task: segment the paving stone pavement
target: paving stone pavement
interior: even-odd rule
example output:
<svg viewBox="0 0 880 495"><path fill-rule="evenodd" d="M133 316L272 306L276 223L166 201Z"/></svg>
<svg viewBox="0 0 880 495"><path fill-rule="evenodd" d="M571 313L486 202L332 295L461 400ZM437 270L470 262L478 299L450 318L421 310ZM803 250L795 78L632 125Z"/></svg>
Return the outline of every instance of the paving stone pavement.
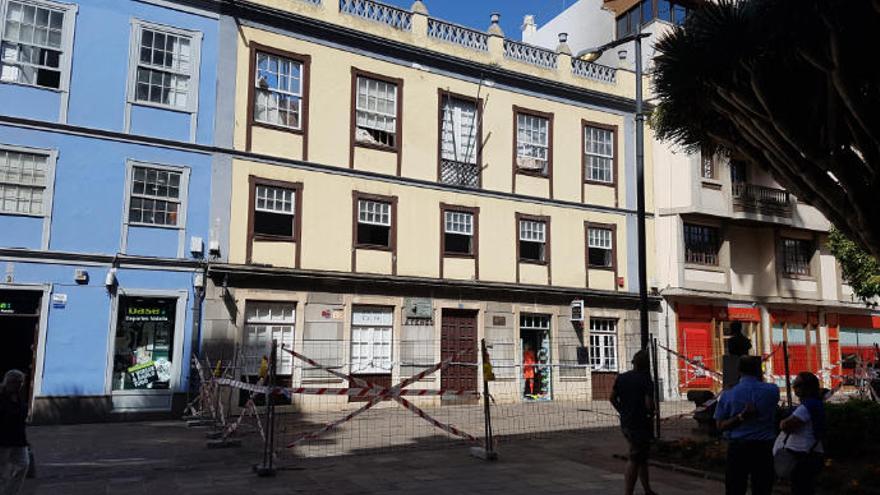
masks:
<svg viewBox="0 0 880 495"><path fill-rule="evenodd" d="M250 469L261 460L261 445L256 435L246 436L241 448L206 449L205 430L188 428L180 421L149 422L31 427L28 432L37 457L37 479L27 480L23 493L44 495L174 495L327 494L340 495L378 493L385 494L439 494L462 495L466 493L515 495L524 494L621 494L624 463L611 455L625 452L625 445L615 428L552 435L539 439L507 441L501 444L498 462L487 462L470 457L465 444L451 444L430 449L377 450L357 455L317 458L293 458L286 455L280 459L281 468L275 478L257 478ZM709 495L723 492L722 483L652 468L655 490L662 495Z"/></svg>

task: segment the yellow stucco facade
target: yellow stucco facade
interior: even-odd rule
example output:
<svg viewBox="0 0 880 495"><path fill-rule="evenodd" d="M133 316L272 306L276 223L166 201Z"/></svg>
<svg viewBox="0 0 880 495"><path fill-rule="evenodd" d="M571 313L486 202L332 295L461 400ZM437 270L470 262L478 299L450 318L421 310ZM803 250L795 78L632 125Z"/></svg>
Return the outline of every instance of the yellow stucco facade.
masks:
<svg viewBox="0 0 880 495"><path fill-rule="evenodd" d="M208 301L207 341L239 347L248 345L256 305L280 304L295 308L295 320L288 320L294 348L328 359L355 374L352 342L358 339L355 309L384 308L391 312L389 376L395 381L413 371L407 365L416 335L427 349L418 359L436 361L445 356L446 331L473 331L471 343L486 338L499 362L507 363L494 389L501 400L523 399L522 355L528 346L539 345L553 371L544 385L553 399L582 400L593 397L591 373L581 351L589 347L590 314L612 322L619 335L620 363L636 341L623 335L637 320L635 288L635 211L634 123L632 109L634 75L620 69L610 83L573 75L571 56L558 52L555 70L504 57L504 39L489 35L486 51L476 51L427 36L428 16L412 12L411 29L401 30L338 12L332 2L320 7L298 0L258 0L282 17L290 13L383 39L389 43L440 53L464 64L479 64L541 82L530 90L435 67L428 61L403 59L252 23L241 23L237 28L233 144L239 153L231 162L227 267L215 269ZM253 122L255 52L287 56L303 64L301 128L294 132ZM479 186L472 189L444 184L440 177L442 97L445 93L479 101ZM399 98L394 147L354 145L355 82L359 74L393 83ZM290 188L295 196L295 234L284 239L255 235L255 183ZM550 122L547 176L524 173L516 168L517 114L523 112L546 116ZM360 197L379 198L390 205L389 246L364 246L359 238L358 201ZM585 125L613 133L607 154L613 165L608 183L585 180ZM473 219L471 255L444 254L444 209L469 212ZM523 261L519 217L540 221L547 227L540 261ZM608 267L588 267L588 232L590 228L611 231ZM344 407L347 401L304 398L299 406L312 409ZM651 147L646 150L647 211L653 211ZM547 89L556 85L593 95L582 101L570 100ZM313 374L293 370L290 383L329 383ZM585 298L585 321L571 321L571 300ZM428 388L447 387L461 379L442 375L423 381ZM648 218L649 274L653 266L653 217ZM427 301L428 311L410 316L414 300ZM524 328L531 315L539 315L541 328Z"/></svg>

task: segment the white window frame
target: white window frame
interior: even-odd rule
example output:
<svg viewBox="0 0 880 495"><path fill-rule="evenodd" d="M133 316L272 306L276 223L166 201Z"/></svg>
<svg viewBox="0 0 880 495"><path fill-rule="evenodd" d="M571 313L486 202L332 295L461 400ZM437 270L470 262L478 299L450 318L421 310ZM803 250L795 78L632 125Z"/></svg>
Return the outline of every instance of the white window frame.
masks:
<svg viewBox="0 0 880 495"><path fill-rule="evenodd" d="M516 112L516 166L519 171L531 171L545 175L549 175L550 151L550 118L539 116L523 112ZM542 165L540 168L525 166L521 160L531 160ZM541 142L531 139L537 134L543 133L545 140ZM544 149L544 158L538 158L536 150ZM527 125L527 130L522 126Z"/></svg>
<svg viewBox="0 0 880 495"><path fill-rule="evenodd" d="M282 346L292 350L295 342L297 309L295 302L281 301L245 301L244 323L242 327L242 347L245 351L244 360L244 373L252 376L258 374L262 357L251 352L262 344L267 352L271 352L270 343L272 339L276 339L277 374L284 376L294 376L293 356L281 350ZM249 344L249 336L259 336L261 332L269 338L263 343ZM264 317L253 316L251 311L257 308L268 309L268 316ZM273 309L281 309L280 316L276 318ZM284 309L290 309L290 317L284 317Z"/></svg>
<svg viewBox="0 0 880 495"><path fill-rule="evenodd" d="M394 308L374 307L360 307L356 306L352 308L350 359L351 374L391 374L393 370L393 338Z"/></svg>
<svg viewBox="0 0 880 495"><path fill-rule="evenodd" d="M255 186L255 198L254 209L257 211L295 216L296 212L296 190L289 188L275 186L257 183ZM259 207L261 189L268 193L273 192L271 200L268 195L263 199L266 206ZM290 195L288 199L284 197L285 193ZM285 205L290 207L285 210ZM277 197L280 192L281 198ZM277 207L280 202L281 208ZM269 206L270 201L273 206Z"/></svg>
<svg viewBox="0 0 880 495"><path fill-rule="evenodd" d="M453 234L469 236L473 237L474 231L474 216L472 213L468 212L453 210L444 210L444 234Z"/></svg>
<svg viewBox="0 0 880 495"><path fill-rule="evenodd" d="M546 244L546 222L534 220L520 219L519 228L519 241L532 242Z"/></svg>
<svg viewBox="0 0 880 495"><path fill-rule="evenodd" d="M0 212L0 216L22 216L38 218L43 218L43 224L40 249L48 251L50 238L54 196L55 178L55 173L58 154L58 151L53 149L43 149L19 146L0 144L0 150L8 152L25 153L37 155L41 155L46 157L46 182L43 192L43 214L33 214L6 212Z"/></svg>
<svg viewBox="0 0 880 495"><path fill-rule="evenodd" d="M178 241L177 258L184 258L184 249L187 221L190 175L191 171L190 167L170 165L157 163L133 160L127 160L126 167L125 191L122 220L122 227L120 245L120 253L125 254L127 249L129 227L166 229L178 231ZM129 212L132 194L133 171L135 167L142 167L173 172L181 173L178 221L177 226L166 225L146 224L129 222Z"/></svg>
<svg viewBox="0 0 880 495"><path fill-rule="evenodd" d="M614 266L614 233L613 229L601 227L588 227L587 232L587 246L589 250L604 250L609 252L609 264L605 265L589 265L594 268L610 268ZM600 232L607 233L607 239L598 237Z"/></svg>
<svg viewBox="0 0 880 495"><path fill-rule="evenodd" d="M362 224L382 226L390 228L393 222L392 213L392 206L390 202L379 201L368 199L358 199L358 223ZM370 210L368 205L378 205L381 207L377 210Z"/></svg>
<svg viewBox="0 0 880 495"><path fill-rule="evenodd" d="M441 142L441 159L473 165L477 164L478 148L479 144L478 138L480 111L478 102L445 94L442 101ZM470 116L465 114L471 110L464 106L473 106L473 112ZM466 128L470 128L470 135L465 135ZM465 119L470 119L468 123Z"/></svg>
<svg viewBox="0 0 880 495"><path fill-rule="evenodd" d="M303 100L305 69L305 64L300 60L268 52L257 50L255 55L254 80L251 82L254 84L253 103L254 106L253 117L254 122L271 126L275 126L298 131L303 130ZM283 89L270 87L262 87L259 83L260 79L259 76L260 72L259 59L261 55L272 58L288 62L299 67L299 86L298 91L294 92ZM257 118L257 100L261 91L266 92L271 100L272 95L278 95L296 99L298 120L298 125L292 126L266 120L261 120Z"/></svg>
<svg viewBox="0 0 880 495"><path fill-rule="evenodd" d="M393 146L382 143L374 143L370 141L355 138L356 143L364 144L364 143L396 149L400 148L400 137L397 132L400 106L400 89L398 83L393 82L371 77L365 75L357 74L355 77L355 134L358 128L372 129L390 134L394 137L394 144ZM362 100L360 89L362 80L366 81L366 95L369 99L370 92L369 83L373 82L393 88L393 113L382 112L377 109L373 110L368 108ZM392 119L391 131L379 126L363 125L360 122L360 113L367 115L372 114L384 119Z"/></svg>
<svg viewBox="0 0 880 495"><path fill-rule="evenodd" d="M194 143L196 139L197 119L199 104L201 49L203 34L198 31L183 29L134 18L130 20L131 32L129 44L129 56L124 127L124 133L131 133L131 114L133 106L143 106L190 114L190 141ZM160 103L141 101L136 98L137 71L140 61L140 52L141 40L144 29L179 37L190 38L191 55L187 103L186 108L182 108ZM184 73L167 69L154 69L181 75L188 75Z"/></svg>
<svg viewBox="0 0 880 495"><path fill-rule="evenodd" d="M590 369L595 372L618 372L620 366L619 355L620 357L619 349L618 320L614 318L590 318L589 325L589 357ZM613 365L608 365L609 357L613 360Z"/></svg>
<svg viewBox="0 0 880 495"><path fill-rule="evenodd" d="M615 130L587 125L584 128L584 132L585 176L587 181L612 185L615 181L615 172L614 168L615 160ZM604 166L601 168L594 165L594 160L607 163L608 179L600 178L593 176L594 172L604 171ZM603 140L598 143L599 134L603 134L607 133L607 142ZM600 148L606 147L610 149L610 153L603 152Z"/></svg>
<svg viewBox="0 0 880 495"><path fill-rule="evenodd" d="M13 81L2 81L0 84L11 84L61 93L61 99L59 113L59 122L66 123L69 103L69 92L71 73L71 65L76 16L79 8L76 4L64 3L48 0L15 0L16 2L50 9L64 11L62 29L61 52L59 67L60 75L59 88L50 88ZM0 0L0 40L5 39L5 23L9 0Z"/></svg>

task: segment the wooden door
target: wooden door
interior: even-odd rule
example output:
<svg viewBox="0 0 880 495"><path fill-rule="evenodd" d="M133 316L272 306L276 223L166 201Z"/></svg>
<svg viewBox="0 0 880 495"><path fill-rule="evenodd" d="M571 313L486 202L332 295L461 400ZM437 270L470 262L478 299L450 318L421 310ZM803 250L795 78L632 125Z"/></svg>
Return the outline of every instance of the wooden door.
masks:
<svg viewBox="0 0 880 495"><path fill-rule="evenodd" d="M459 390L477 390L477 350L478 346L477 337L477 311L443 310L441 328L441 359L445 360L453 356L454 363L473 363L473 365L467 364L452 364L441 372L441 388Z"/></svg>

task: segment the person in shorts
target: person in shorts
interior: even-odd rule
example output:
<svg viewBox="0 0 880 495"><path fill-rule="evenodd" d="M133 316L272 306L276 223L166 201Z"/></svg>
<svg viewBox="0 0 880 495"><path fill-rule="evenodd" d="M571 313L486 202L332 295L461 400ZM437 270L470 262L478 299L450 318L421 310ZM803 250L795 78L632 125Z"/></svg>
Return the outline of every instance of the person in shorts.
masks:
<svg viewBox="0 0 880 495"><path fill-rule="evenodd" d="M654 385L650 375L650 363L648 353L642 349L634 355L632 361L633 369L618 376L615 381L610 399L612 405L620 415L621 429L629 445L629 456L625 476L625 495L633 495L637 479L641 481L642 487L647 495L656 495L650 485L648 461L651 441L653 437L652 419L654 414Z"/></svg>

